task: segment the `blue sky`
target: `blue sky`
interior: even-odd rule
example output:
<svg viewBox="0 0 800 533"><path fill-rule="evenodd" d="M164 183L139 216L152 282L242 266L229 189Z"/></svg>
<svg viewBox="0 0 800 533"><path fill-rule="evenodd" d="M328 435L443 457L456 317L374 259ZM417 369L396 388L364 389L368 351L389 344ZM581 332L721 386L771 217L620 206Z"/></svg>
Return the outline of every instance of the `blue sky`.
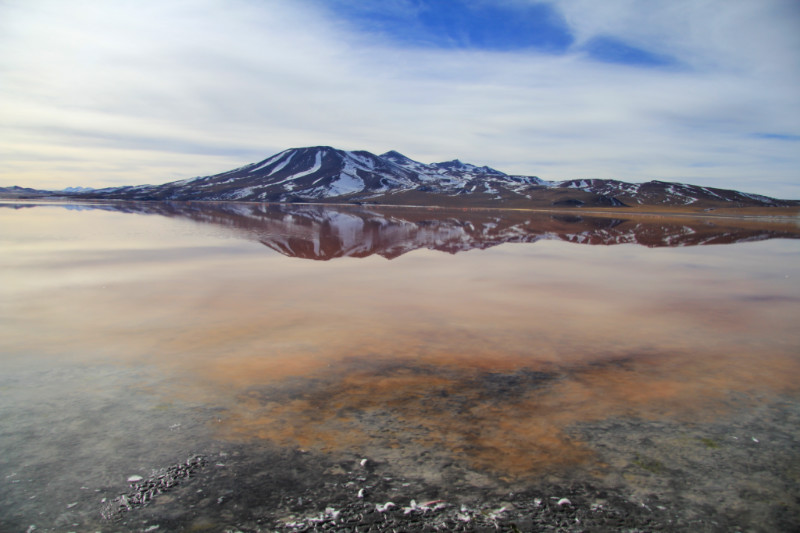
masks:
<svg viewBox="0 0 800 533"><path fill-rule="evenodd" d="M454 0L408 0L367 2L355 0L333 0L319 3L328 9L331 17L347 20L358 32L371 34L377 39L384 39L399 47L436 48L448 50L482 50L502 52L537 53L564 55L571 52L576 40L562 13L554 4L545 2L517 2ZM576 49L596 61L637 66L667 66L676 63L673 59L636 46L609 35L598 35L580 44Z"/></svg>
<svg viewBox="0 0 800 533"><path fill-rule="evenodd" d="M800 3L795 0L603 0L372 0L74 0L1 0L0 11L0 184L55 188L78 185L100 186L163 182L219 172L259 160L286 148L324 144L379 153L394 149L423 162L459 159L513 173L536 175L546 179L611 178L634 181L657 179L731 188L783 197L800 198Z"/></svg>
<svg viewBox="0 0 800 533"><path fill-rule="evenodd" d="M424 1L420 0L373 2L337 0L319 3L329 10L330 16L348 21L360 32L371 33L378 38L385 38L399 46L508 51L532 50L557 53L564 53L574 41L569 28L560 13L552 5L544 3L519 3L515 5L502 2L488 2L461 0Z"/></svg>

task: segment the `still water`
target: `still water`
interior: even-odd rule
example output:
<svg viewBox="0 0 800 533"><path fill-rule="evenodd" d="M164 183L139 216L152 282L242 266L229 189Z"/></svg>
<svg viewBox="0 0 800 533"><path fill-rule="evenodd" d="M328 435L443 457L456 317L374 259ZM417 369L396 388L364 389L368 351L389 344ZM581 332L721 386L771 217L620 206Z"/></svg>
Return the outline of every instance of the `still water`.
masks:
<svg viewBox="0 0 800 533"><path fill-rule="evenodd" d="M642 502L655 496L695 518L710 514L727 527L758 531L797 525L800 490L800 381L800 226L794 221L449 210L228 204L36 204L0 203L0 527L1 531L142 530L253 528L276 518L281 503L264 503L293 484L320 485L365 458L387 479L402 478L394 499L428 496L456 501L465 494L501 494L530 487L592 483ZM217 484L185 479L180 490L207 495L190 505L174 490L120 516L103 516L109 502L128 490L128 478L179 463L195 453L208 457ZM265 479L293 459L302 454L305 467Z"/></svg>

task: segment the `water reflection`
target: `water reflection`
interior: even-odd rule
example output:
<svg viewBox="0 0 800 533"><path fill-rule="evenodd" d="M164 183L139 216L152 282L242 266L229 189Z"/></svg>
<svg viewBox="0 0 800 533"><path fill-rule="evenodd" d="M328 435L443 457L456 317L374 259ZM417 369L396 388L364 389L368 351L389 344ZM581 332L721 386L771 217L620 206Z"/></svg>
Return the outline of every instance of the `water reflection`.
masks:
<svg viewBox="0 0 800 533"><path fill-rule="evenodd" d="M568 213L551 213L516 211L494 211L485 209L369 208L345 206L292 205L232 203L127 203L65 206L69 209L96 209L184 218L233 230L240 235L257 241L286 256L317 260L378 255L391 260L413 250L428 249L452 253L488 248L506 243L530 243L544 239L594 245L636 244L654 248L734 243L779 238L800 238L800 226L791 222L765 224L761 222L735 218L651 217L619 214L603 216Z"/></svg>
<svg viewBox="0 0 800 533"><path fill-rule="evenodd" d="M141 395L157 405L200 405L216 414L206 421L209 438L247 442L263 440L332 455L357 454L445 484L456 474L470 480L532 480L577 468L601 477L636 464L630 448L605 446L609 437L583 432L588 425L633 420L659 421L693 429L722 420L740 437L734 421L779 397L797 398L800 342L796 319L800 306L800 240L796 225L725 219L591 217L546 213L340 208L246 204L153 204L94 205L90 210L28 209L0 210L3 282L0 286L0 350L9 377L19 369L31 381L40 368L118 366L159 377ZM5 409L11 411L30 394L8 384ZM98 412L110 391L99 379L94 392ZM131 433L150 431L146 416L131 420ZM284 256L314 259L361 257L358 261L293 261ZM695 430L680 450L701 442L702 430ZM21 454L18 437L8 430L2 437ZM643 246L576 246L571 243L608 244L634 243ZM190 450L199 440L196 433L183 444ZM49 403L58 404L58 391L51 386ZM690 246L736 242L731 246Z"/></svg>

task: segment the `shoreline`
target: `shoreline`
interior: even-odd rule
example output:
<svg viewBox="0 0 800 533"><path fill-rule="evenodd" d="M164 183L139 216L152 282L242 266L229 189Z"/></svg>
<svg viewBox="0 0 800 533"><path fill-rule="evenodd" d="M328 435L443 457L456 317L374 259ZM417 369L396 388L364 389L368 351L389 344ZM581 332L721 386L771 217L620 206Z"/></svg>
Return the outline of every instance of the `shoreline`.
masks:
<svg viewBox="0 0 800 533"><path fill-rule="evenodd" d="M786 431L800 421L800 407L794 397L785 398L708 423L612 418L571 428L573 436L592 442L598 454L596 466L587 465L544 472L536 479L515 480L454 464L457 472L438 481L405 475L404 462L374 460L367 454L339 454L281 446L264 441L237 444L216 442L211 449L166 468L154 469L150 477L130 483L122 509L96 524L97 528L125 531L235 531L243 533L274 532L508 531L513 532L556 531L560 532L673 531L788 531L800 524L800 489L793 477L799 467L795 451L799 437ZM161 481L164 472L173 472L171 486L162 492L129 504ZM120 496L107 495L107 501L120 507ZM97 518L108 504L93 511ZM428 456L421 448L418 462Z"/></svg>
<svg viewBox="0 0 800 533"><path fill-rule="evenodd" d="M723 219L738 219L768 222L772 220L783 222L800 218L800 207L788 206L762 207L735 207L717 206L709 208L674 206L659 206L645 205L624 207L529 207L507 206L462 206L399 204L346 203L332 202L264 202L217 200L140 200L77 198L68 196L60 197L17 197L0 195L0 203L55 204L88 204L146 203L211 204L252 204L257 205L343 207L357 209L431 209L445 211L483 211L586 214L596 216L661 217L681 217Z"/></svg>

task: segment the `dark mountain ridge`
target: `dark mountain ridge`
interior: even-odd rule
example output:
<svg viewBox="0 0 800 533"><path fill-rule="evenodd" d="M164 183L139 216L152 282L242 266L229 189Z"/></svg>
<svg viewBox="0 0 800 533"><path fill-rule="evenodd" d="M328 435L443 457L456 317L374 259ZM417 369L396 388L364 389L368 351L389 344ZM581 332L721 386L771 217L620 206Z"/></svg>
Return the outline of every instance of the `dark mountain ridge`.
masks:
<svg viewBox="0 0 800 533"><path fill-rule="evenodd" d="M93 190L59 190L60 195L86 199L238 201L281 203L354 203L408 205L518 207L615 207L638 206L749 207L798 206L800 202L772 198L730 190L659 181L636 183L599 179L575 179L563 181L546 181L534 176L510 175L486 166L478 166L457 160L428 164L415 161L396 151L376 155L366 151L346 151L327 146L288 149L261 161L218 174L154 185L125 186Z"/></svg>

